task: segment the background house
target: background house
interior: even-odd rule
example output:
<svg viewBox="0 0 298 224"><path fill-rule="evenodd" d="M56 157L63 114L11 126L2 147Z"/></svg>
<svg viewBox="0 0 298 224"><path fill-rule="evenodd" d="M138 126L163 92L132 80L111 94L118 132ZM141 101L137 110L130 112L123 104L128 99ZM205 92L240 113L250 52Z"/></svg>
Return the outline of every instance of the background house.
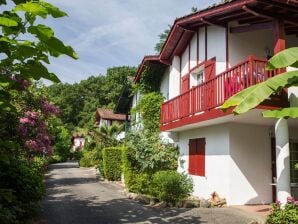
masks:
<svg viewBox="0 0 298 224"><path fill-rule="evenodd" d="M73 134L71 139L72 145L71 147L72 151L77 151L83 149L85 142L85 138L83 134Z"/></svg>
<svg viewBox="0 0 298 224"><path fill-rule="evenodd" d="M110 126L114 123L122 124L125 122L126 118L125 114L115 114L112 109L98 108L96 111L96 126L100 127L104 125L109 126Z"/></svg>
<svg viewBox="0 0 298 224"><path fill-rule="evenodd" d="M262 118L261 113L263 109L276 108L297 102L298 91L294 88L289 89L288 93L284 93L266 100L262 105L247 113L234 117L231 110L225 113L220 108L225 100L241 90L279 74L281 70L269 72L265 70L267 58L286 48L298 46L298 25L297 21L298 5L295 1L277 0L270 1L242 0L230 0L175 20L169 35L159 55L155 56L146 56L139 67L134 81L139 82L142 73L146 67L154 66L159 63L167 65L167 69L162 76L160 91L166 99L162 106L161 123L161 131L180 147L180 160L178 171L188 173L194 182L194 195L209 198L212 191L216 191L221 196L226 197L229 205L270 203L277 198L283 202L291 194L298 199L298 172L293 168L298 159L298 121L291 119L280 122L273 119ZM140 95L136 94L133 98L133 102L137 102ZM281 153L281 150L287 151L289 147L289 153Z"/></svg>

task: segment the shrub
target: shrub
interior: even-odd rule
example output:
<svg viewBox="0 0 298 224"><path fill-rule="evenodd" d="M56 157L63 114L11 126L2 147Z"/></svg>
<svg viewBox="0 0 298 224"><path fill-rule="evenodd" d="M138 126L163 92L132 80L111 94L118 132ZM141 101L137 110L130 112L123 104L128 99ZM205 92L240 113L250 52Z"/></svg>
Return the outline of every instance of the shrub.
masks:
<svg viewBox="0 0 298 224"><path fill-rule="evenodd" d="M168 202L175 203L185 198L191 194L193 190L193 184L190 178L187 177L187 175L178 173L177 171L159 171L153 175L153 178L150 191L152 196L153 196L159 199L159 200Z"/></svg>
<svg viewBox="0 0 298 224"><path fill-rule="evenodd" d="M70 158L77 160L80 160L82 158L83 154L81 150L77 151L75 151L70 153Z"/></svg>
<svg viewBox="0 0 298 224"><path fill-rule="evenodd" d="M89 150L83 150L82 153L82 157L79 162L79 165L82 167L89 167L98 166L99 164L99 159L100 159L98 155L98 152L96 150L92 150L88 151Z"/></svg>
<svg viewBox="0 0 298 224"><path fill-rule="evenodd" d="M272 224L289 223L289 224L293 223L298 223L298 201L295 201L293 198L289 197L285 206L282 209L280 202L277 202L273 204L272 205L273 208L271 214L268 216L267 221L268 224Z"/></svg>
<svg viewBox="0 0 298 224"><path fill-rule="evenodd" d="M108 148L104 148L102 152L103 160L103 165L105 178L106 178L113 181L122 179L121 178L121 147L112 147Z"/></svg>
<svg viewBox="0 0 298 224"><path fill-rule="evenodd" d="M17 159L14 158L8 161L0 163L0 177L1 181L0 198L0 223L16 223L20 222L29 216L33 214L38 206L38 203L42 198L45 192L43 181L43 164L39 161L35 162L34 160L29 163L29 162L25 160Z"/></svg>
<svg viewBox="0 0 298 224"><path fill-rule="evenodd" d="M178 165L178 156L179 152L177 147L173 147L172 145L168 144L164 144L160 139L158 135L152 135L152 136L140 134L130 134L127 138L127 143L126 143L128 150L128 160L131 161L133 167L137 170L146 173L152 174L158 171L163 170L176 170Z"/></svg>
<svg viewBox="0 0 298 224"><path fill-rule="evenodd" d="M133 174L132 172L133 176L133 181L131 181L130 191L135 193L142 194L150 195L150 188L152 184L152 175L151 175L144 173L139 173Z"/></svg>

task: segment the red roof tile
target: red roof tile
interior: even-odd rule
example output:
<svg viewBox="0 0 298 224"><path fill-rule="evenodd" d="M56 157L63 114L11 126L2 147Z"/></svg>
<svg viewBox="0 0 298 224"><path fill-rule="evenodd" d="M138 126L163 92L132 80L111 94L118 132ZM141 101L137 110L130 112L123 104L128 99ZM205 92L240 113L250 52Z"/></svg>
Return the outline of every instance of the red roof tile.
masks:
<svg viewBox="0 0 298 224"><path fill-rule="evenodd" d="M110 109L98 108L96 111L96 115L104 119L115 120L123 120L124 122L125 118L125 115L123 114L115 114L112 109Z"/></svg>

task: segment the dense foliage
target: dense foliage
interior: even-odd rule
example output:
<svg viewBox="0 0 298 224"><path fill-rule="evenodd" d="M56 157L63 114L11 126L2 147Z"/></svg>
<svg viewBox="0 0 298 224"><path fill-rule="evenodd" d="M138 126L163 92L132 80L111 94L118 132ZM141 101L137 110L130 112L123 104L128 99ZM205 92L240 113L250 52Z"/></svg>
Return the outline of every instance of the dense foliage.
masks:
<svg viewBox="0 0 298 224"><path fill-rule="evenodd" d="M273 207L272 211L269 215L266 223L270 224L291 223L298 223L298 201L295 201L295 199L291 197L288 197L287 200L287 204L283 207L282 208L280 202L275 203L271 206Z"/></svg>
<svg viewBox="0 0 298 224"><path fill-rule="evenodd" d="M162 142L158 135L147 136L140 133L135 133L129 135L126 140L126 145L128 148L129 154L129 158L134 168L140 172L143 172L151 174L161 170L176 170L178 165L178 157L179 151L177 147L174 147L170 144L166 144Z"/></svg>
<svg viewBox="0 0 298 224"><path fill-rule="evenodd" d="M103 160L103 166L105 178L106 178L113 181L122 179L121 178L121 152L122 148L120 147L112 147L108 148L104 148L102 152Z"/></svg>
<svg viewBox="0 0 298 224"><path fill-rule="evenodd" d="M165 202L175 203L180 201L190 195L193 191L193 184L190 178L185 174L181 174L176 171L172 171L166 170L168 171L160 171L154 174L153 177L151 187L151 195L157 198L161 201L167 201Z"/></svg>
<svg viewBox="0 0 298 224"><path fill-rule="evenodd" d="M160 124L161 105L163 101L163 97L159 93L155 92L151 92L142 96L142 97L138 102L136 106L132 109L132 114L137 114L138 112L141 116L141 121L146 134L152 134L157 133L159 132Z"/></svg>
<svg viewBox="0 0 298 224"><path fill-rule="evenodd" d="M49 122L52 117L59 113L58 109L47 99L33 83L42 78L56 82L60 81L56 75L47 70L46 65L50 63L48 58L67 55L73 58L77 58L76 54L70 46L64 45L62 41L57 38L51 28L42 24L42 20L50 16L56 19L67 15L54 6L44 1L37 1L15 0L9 1L1 0L0 5L8 3L7 7L0 12L0 51L1 55L0 66L0 137L0 219L0 223L22 223L35 209L44 192L43 179L43 172L44 162L42 157L48 155L52 152L52 145L54 141L49 130Z"/></svg>
<svg viewBox="0 0 298 224"><path fill-rule="evenodd" d="M119 133L123 130L123 126L116 123L114 123L110 126L108 126L104 125L99 128L94 128L89 131L87 135L85 135L86 142L84 146L84 150L82 152L82 157L81 157L79 162L80 166L85 167L90 167L95 166L93 167L99 168L100 172L103 176L104 177L103 161L102 152L103 148L110 147L114 147L119 145L120 143L116 138Z"/></svg>
<svg viewBox="0 0 298 224"><path fill-rule="evenodd" d="M71 130L78 126L84 128L92 128L95 122L94 119L96 109L104 107L109 108L113 108L122 89L128 78L134 75L136 70L134 67L122 66L118 67L109 68L105 76L101 75L96 77L92 76L86 80L82 80L80 83L70 84L63 84L61 83L52 85L48 88L51 101L58 105L61 111L61 117L64 124Z"/></svg>
<svg viewBox="0 0 298 224"><path fill-rule="evenodd" d="M0 210L0 223L16 223L21 220L33 214L38 204L45 192L43 181L43 170L42 163L34 162L36 161L29 162L25 160L12 159L8 162L0 162L0 177L1 181L0 198L1 205ZM1 172L5 170L7 172Z"/></svg>
<svg viewBox="0 0 298 224"><path fill-rule="evenodd" d="M164 73L167 66L162 64L153 64L149 67L147 66L143 72L142 72L139 84L138 83L138 88L142 94L144 94L154 92L159 92L160 88L161 79L162 79Z"/></svg>

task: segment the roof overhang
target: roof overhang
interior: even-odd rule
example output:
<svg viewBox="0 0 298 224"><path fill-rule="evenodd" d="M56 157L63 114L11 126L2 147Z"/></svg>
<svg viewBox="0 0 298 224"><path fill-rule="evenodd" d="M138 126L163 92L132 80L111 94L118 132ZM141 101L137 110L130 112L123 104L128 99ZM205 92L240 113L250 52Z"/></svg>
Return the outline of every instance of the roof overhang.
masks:
<svg viewBox="0 0 298 224"><path fill-rule="evenodd" d="M140 80L142 72L145 70L146 66L149 66L151 64L165 64L161 62L158 55L148 55L150 56L145 56L142 61L137 70L135 77L133 81L134 83L138 83Z"/></svg>
<svg viewBox="0 0 298 224"><path fill-rule="evenodd" d="M232 21L238 21L239 27L244 26L254 26L258 29L264 28L271 28L269 23L276 19L284 20L285 24L285 30L286 34L298 34L298 2L295 0L226 0L224 2L192 14L176 19L172 27L167 39L164 44L160 54L159 60L170 63L175 55L180 55L185 48L195 32L197 32L198 28L203 26L214 25L225 27L227 27L228 23ZM255 27L248 27L242 30L249 30Z"/></svg>

